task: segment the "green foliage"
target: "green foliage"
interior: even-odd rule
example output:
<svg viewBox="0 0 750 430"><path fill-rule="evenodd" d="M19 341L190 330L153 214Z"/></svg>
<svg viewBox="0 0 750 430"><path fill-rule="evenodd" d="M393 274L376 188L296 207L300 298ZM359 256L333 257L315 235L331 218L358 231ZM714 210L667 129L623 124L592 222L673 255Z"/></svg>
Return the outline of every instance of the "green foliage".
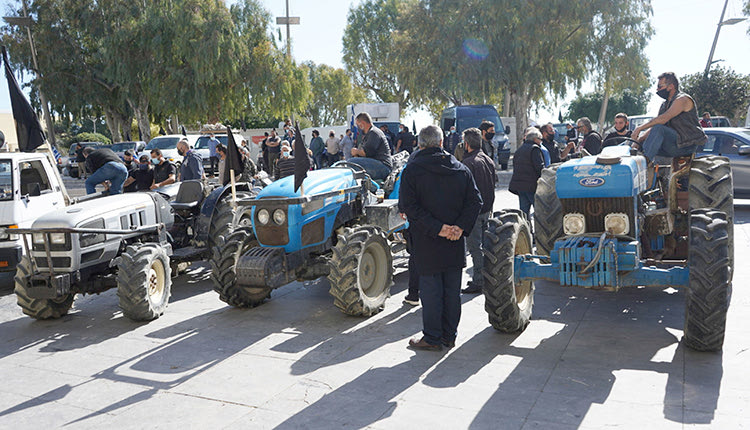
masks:
<svg viewBox="0 0 750 430"><path fill-rule="evenodd" d="M606 121L611 124L614 120L614 116L618 113L623 112L630 116L644 114L650 97L645 87L639 91L634 91L627 89L621 93L610 97L606 112ZM591 119L597 118L599 114L603 100L603 96L602 92L594 92L585 94L578 94L576 98L571 101L569 106L569 110L566 115L571 121L575 121L579 118L583 117L587 117Z"/></svg>
<svg viewBox="0 0 750 430"><path fill-rule="evenodd" d="M411 106L410 93L398 72L411 66L417 59L408 53L399 52L392 34L398 30L400 20L399 9L412 2L405 0L365 0L349 9L343 40L343 61L356 86L372 91L380 102L397 102L403 110Z"/></svg>
<svg viewBox="0 0 750 430"><path fill-rule="evenodd" d="M750 99L750 75L741 75L728 68L715 67L710 70L708 78L704 79L702 72L680 77L680 89L693 97L700 115L703 111L708 111L713 115L720 115L727 116L734 125L745 115Z"/></svg>
<svg viewBox="0 0 750 430"><path fill-rule="evenodd" d="M111 140L102 134L98 133L87 132L83 132L69 137L70 138L65 139L65 144L69 147L71 144L79 142L101 142L106 145L110 145L112 143Z"/></svg>
<svg viewBox="0 0 750 430"><path fill-rule="evenodd" d="M304 64L307 69L312 93L310 101L304 113L311 123L317 126L325 126L345 123L347 119L346 105L367 101L366 91L353 85L350 76L342 69L337 69L323 64L319 65L309 62Z"/></svg>

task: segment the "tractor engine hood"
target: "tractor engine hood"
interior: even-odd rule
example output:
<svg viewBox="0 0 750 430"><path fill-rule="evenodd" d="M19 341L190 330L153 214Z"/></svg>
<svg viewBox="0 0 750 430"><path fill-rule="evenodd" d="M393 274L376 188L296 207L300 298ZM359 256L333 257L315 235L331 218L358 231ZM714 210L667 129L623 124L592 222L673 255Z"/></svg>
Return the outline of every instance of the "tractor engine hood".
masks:
<svg viewBox="0 0 750 430"><path fill-rule="evenodd" d="M352 170L343 167L341 168L329 168L308 172L308 176L304 179L303 184L301 189L294 191L294 176L292 175L279 179L263 189L258 195L258 199L269 197L298 197L302 195L302 188L305 195L314 195L337 190L343 189L357 185Z"/></svg>
<svg viewBox="0 0 750 430"><path fill-rule="evenodd" d="M605 147L600 155L571 160L562 164L557 171L556 188L557 196L562 199L573 198L614 197L634 197L647 189L647 166L646 159L642 156L631 156L629 147L622 146Z"/></svg>

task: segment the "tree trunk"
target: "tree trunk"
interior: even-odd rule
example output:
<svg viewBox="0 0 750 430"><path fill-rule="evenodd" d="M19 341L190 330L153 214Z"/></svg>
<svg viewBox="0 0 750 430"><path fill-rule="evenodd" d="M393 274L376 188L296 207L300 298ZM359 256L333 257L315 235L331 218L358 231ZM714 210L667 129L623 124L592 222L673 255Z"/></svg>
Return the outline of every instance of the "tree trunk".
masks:
<svg viewBox="0 0 750 430"><path fill-rule="evenodd" d="M104 109L105 118L106 122L111 134L113 143L120 142L122 141L121 126L121 119L119 114L111 109Z"/></svg>
<svg viewBox="0 0 750 430"><path fill-rule="evenodd" d="M141 94L135 102L132 98L128 98L128 102L133 112L137 122L141 140L148 142L151 138L150 133L150 123L148 113L149 102L146 96Z"/></svg>
<svg viewBox="0 0 750 430"><path fill-rule="evenodd" d="M527 88L521 88L520 91L510 91L510 102L516 122L517 127L516 130L516 139L515 146L511 149L514 153L523 141L523 132L529 123L528 118L528 111L529 113L531 103L529 97Z"/></svg>
<svg viewBox="0 0 750 430"><path fill-rule="evenodd" d="M607 83L604 84L605 89L601 106L599 114L598 123L598 131L603 134L604 128L604 124L606 120L606 112L608 105L609 96L610 94L609 89Z"/></svg>

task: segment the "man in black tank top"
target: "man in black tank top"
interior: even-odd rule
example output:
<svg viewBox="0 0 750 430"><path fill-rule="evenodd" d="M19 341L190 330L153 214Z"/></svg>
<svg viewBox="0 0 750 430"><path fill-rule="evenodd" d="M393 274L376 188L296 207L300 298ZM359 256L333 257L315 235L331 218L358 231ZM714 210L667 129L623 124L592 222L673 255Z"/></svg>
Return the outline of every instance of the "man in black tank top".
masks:
<svg viewBox="0 0 750 430"><path fill-rule="evenodd" d="M648 122L636 128L631 137L639 142L647 159L651 162L656 155L668 157L687 156L695 152L698 146L704 144L707 139L705 134L700 126L695 102L691 96L679 91L679 83L673 72L666 72L658 76L657 94L666 100L660 108L659 115ZM644 130L649 130L644 135L640 135Z"/></svg>

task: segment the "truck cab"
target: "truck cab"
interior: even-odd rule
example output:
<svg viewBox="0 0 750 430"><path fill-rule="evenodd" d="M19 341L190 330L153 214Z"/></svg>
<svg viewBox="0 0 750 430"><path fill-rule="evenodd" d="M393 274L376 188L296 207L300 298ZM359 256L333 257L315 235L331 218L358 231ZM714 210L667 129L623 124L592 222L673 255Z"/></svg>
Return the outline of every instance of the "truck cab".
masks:
<svg viewBox="0 0 750 430"><path fill-rule="evenodd" d="M510 132L510 128L504 125L495 107L491 105L464 105L460 106L452 106L444 109L440 119L440 126L444 133L447 133L452 126L456 126L456 132L460 135L464 130L474 127L479 128L480 124L485 120L490 121L495 125L495 137L491 140L497 151L497 162L503 166L507 166L510 156L510 146L508 135Z"/></svg>
<svg viewBox="0 0 750 430"><path fill-rule="evenodd" d="M40 153L17 153L0 153L0 227L13 228L29 228L39 216L58 208L65 207L65 201L61 184L47 155ZM3 232L0 236L0 271L14 271L23 253L23 244L20 236Z"/></svg>

